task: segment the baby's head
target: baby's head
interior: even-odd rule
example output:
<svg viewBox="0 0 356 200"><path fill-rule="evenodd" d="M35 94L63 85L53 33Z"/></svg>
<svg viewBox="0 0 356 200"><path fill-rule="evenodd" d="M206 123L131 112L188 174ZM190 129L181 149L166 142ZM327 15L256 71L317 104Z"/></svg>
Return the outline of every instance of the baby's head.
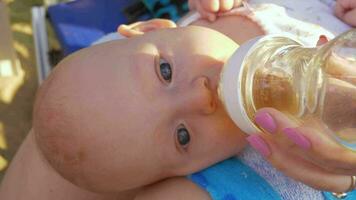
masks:
<svg viewBox="0 0 356 200"><path fill-rule="evenodd" d="M209 28L193 27L165 29L150 32L128 39L105 43L82 50L70 56L60 63L41 87L37 97L34 113L34 129L39 147L48 161L63 177L81 187L98 192L115 192L137 188L171 176L183 176L201 169L235 154L245 146L244 135L227 116L217 96L217 87L220 70L225 62L238 46L231 39ZM123 28L126 36L136 36L138 32L130 27Z"/></svg>

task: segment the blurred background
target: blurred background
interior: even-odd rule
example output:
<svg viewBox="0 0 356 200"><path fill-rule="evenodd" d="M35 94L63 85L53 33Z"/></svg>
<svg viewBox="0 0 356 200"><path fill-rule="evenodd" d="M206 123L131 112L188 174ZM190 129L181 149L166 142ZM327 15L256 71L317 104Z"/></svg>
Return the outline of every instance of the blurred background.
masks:
<svg viewBox="0 0 356 200"><path fill-rule="evenodd" d="M41 0L2 0L0 3L0 182L2 178L5 170L27 133L31 127L31 116L32 106L36 89L38 85L36 67L36 61L34 52L33 33L31 26L31 6L38 5L45 3Z"/></svg>
<svg viewBox="0 0 356 200"><path fill-rule="evenodd" d="M0 0L0 182L15 153L31 128L32 108L37 88L53 67L62 59L69 54L89 46L95 41L111 32L115 32L118 25L153 18L168 18L176 21L188 11L187 0Z"/></svg>

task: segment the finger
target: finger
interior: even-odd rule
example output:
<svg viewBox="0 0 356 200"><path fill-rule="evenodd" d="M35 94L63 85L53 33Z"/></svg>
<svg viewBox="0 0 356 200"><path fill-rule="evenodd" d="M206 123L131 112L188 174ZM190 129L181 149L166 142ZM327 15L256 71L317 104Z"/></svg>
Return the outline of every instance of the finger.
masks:
<svg viewBox="0 0 356 200"><path fill-rule="evenodd" d="M310 186L316 189L320 190L338 192L343 192L347 190L351 184L351 180L350 176L340 175L331 173L299 157L288 152L281 148L277 145L267 136L263 137L256 134L248 137L247 141L248 140L252 147L253 147L258 151L277 169L286 175L294 179ZM270 153L266 153L267 150Z"/></svg>
<svg viewBox="0 0 356 200"><path fill-rule="evenodd" d="M258 118L260 112L266 112L270 115L268 127L269 131L274 133L274 139L277 144L287 150L287 149L307 159L324 168L337 173L349 174L351 175L356 173L356 154L337 143L334 139L330 130L324 128L323 124L319 120L311 118L303 120L307 121L303 124L314 128L302 127L297 128L297 123L290 117L272 108L265 108L256 113L256 122L262 124L266 122ZM274 131L271 124L275 124ZM291 142L299 147L297 149Z"/></svg>
<svg viewBox="0 0 356 200"><path fill-rule="evenodd" d="M204 8L206 11L214 13L219 11L220 3L220 1L218 0L200 0L200 3L203 9Z"/></svg>
<svg viewBox="0 0 356 200"><path fill-rule="evenodd" d="M335 5L334 12L335 16L336 16L341 19L342 19L343 15L345 14L345 10L339 2L338 1Z"/></svg>
<svg viewBox="0 0 356 200"><path fill-rule="evenodd" d="M219 11L224 12L231 10L234 6L234 0L220 0L220 6Z"/></svg>
<svg viewBox="0 0 356 200"><path fill-rule="evenodd" d="M350 25L355 27L356 25L356 9L352 9L354 10L351 10L345 13L343 17L344 22L345 22ZM356 2L355 0L354 2Z"/></svg>
<svg viewBox="0 0 356 200"><path fill-rule="evenodd" d="M354 0L338 0L337 3L338 4L342 7L343 7L343 9L347 10L351 9L356 8L356 1Z"/></svg>
<svg viewBox="0 0 356 200"><path fill-rule="evenodd" d="M335 5L335 7L334 12L336 16L344 21L349 24L353 26L355 26L356 24L356 18L354 12L356 12L356 11L352 11L356 8L356 1L354 0L338 0ZM349 14L346 16L344 15Z"/></svg>
<svg viewBox="0 0 356 200"><path fill-rule="evenodd" d="M284 114L275 109L271 108L263 108L259 110L258 110L255 116L255 121L259 126L259 127L263 129L265 133L268 133L272 135L275 142L279 144L280 146L284 146L286 149L293 148L295 145L294 141L291 141L284 133L283 135L283 131L285 128L294 127L298 127L299 124L294 120L291 119L293 118L286 117L286 114ZM307 144L303 144L303 147L307 148L311 145L309 143Z"/></svg>
<svg viewBox="0 0 356 200"><path fill-rule="evenodd" d="M327 170L335 173L347 175L356 175L356 153L344 147L339 144L332 138L321 132L311 128L305 127L299 127L294 129L288 129L295 135L300 135L295 137L302 137L309 141L312 144L310 150L305 150L301 148L298 148L294 150L299 155L301 155L305 158ZM290 139L292 140L293 135Z"/></svg>
<svg viewBox="0 0 356 200"><path fill-rule="evenodd" d="M242 1L244 0L234 0L233 6L234 8L242 6ZM245 2L249 2L246 0L245 0Z"/></svg>
<svg viewBox="0 0 356 200"><path fill-rule="evenodd" d="M202 18L207 19L212 22L213 21L217 20L216 19L216 15L213 13L207 11L203 8L201 4L200 5L199 3L195 5L196 9L200 14Z"/></svg>
<svg viewBox="0 0 356 200"><path fill-rule="evenodd" d="M189 0L188 3L189 9L191 10L195 10L195 5L196 1L194 0Z"/></svg>
<svg viewBox="0 0 356 200"><path fill-rule="evenodd" d="M310 161L323 168L336 173L352 175L356 174L356 153L347 149L336 142L331 135L330 130L325 129L318 120L312 119L306 119L307 126L315 128L298 127L298 123L290 117L272 108L264 108L259 110L256 114L255 120L262 128L270 133L271 139L278 145L286 151L292 152Z"/></svg>

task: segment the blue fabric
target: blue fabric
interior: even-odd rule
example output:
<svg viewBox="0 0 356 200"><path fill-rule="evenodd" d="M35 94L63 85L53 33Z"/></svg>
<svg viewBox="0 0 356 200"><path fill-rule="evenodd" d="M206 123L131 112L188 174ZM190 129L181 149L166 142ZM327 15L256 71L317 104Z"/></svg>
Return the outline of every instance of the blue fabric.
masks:
<svg viewBox="0 0 356 200"><path fill-rule="evenodd" d="M131 20L139 21L149 19L153 17L165 18L169 18L176 21L188 11L188 5L187 0L143 0L139 1L125 0L74 0L76 1L65 2L53 5L48 8L48 15L61 46L65 55L67 55L82 48L88 47L95 41L109 33L114 32L120 24L133 22Z"/></svg>
<svg viewBox="0 0 356 200"><path fill-rule="evenodd" d="M261 177L253 170L239 160L235 158L231 158L226 160L212 166L202 171L193 174L188 177L190 179L196 184L206 190L210 195L213 200L280 200L281 198L277 192Z"/></svg>
<svg viewBox="0 0 356 200"><path fill-rule="evenodd" d="M77 1L72 1L53 5L48 8L48 14L65 55L67 55L79 49L86 47L103 36L116 30L119 25L128 21L122 10L134 2L130 0L75 0Z"/></svg>
<svg viewBox="0 0 356 200"><path fill-rule="evenodd" d="M189 11L188 4L187 0L142 0L142 1L146 6L153 16L153 18L168 18L174 21L176 21L186 13Z"/></svg>
<svg viewBox="0 0 356 200"><path fill-rule="evenodd" d="M247 146L239 155L238 159L242 162L247 165L263 178L267 182L271 185L271 186L281 197L281 199L288 200L323 200L325 199L321 191L315 190L300 182L294 180L289 177L285 176L282 172L274 168L259 152L255 150L251 147Z"/></svg>
<svg viewBox="0 0 356 200"><path fill-rule="evenodd" d="M188 176L189 179L208 192L213 200L280 200L281 198L279 194L261 177L251 168L236 158L230 158L230 159L223 161L203 170ZM335 197L329 192L322 192L325 200L340 200ZM356 190L348 193L347 197L342 200L356 200Z"/></svg>
<svg viewBox="0 0 356 200"><path fill-rule="evenodd" d="M347 195L348 196L342 199L344 200L356 200L356 190L353 191L348 193ZM338 200L340 199L335 197L329 192L323 192L323 194L326 200Z"/></svg>

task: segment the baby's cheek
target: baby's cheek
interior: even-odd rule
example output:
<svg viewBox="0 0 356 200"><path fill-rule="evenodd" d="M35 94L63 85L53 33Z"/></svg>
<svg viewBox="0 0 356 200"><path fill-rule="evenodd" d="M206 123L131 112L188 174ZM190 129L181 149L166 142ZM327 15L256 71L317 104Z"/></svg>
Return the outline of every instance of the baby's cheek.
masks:
<svg viewBox="0 0 356 200"><path fill-rule="evenodd" d="M90 167L85 165L85 161L88 155L86 151L84 146L82 146L82 142L78 142L75 138L62 132L60 134L56 134L56 132L51 132L47 129L46 134L42 134L39 132L36 133L36 142L42 155L43 155L46 162L61 176L65 179L74 184L80 187L86 188L89 184L85 182L86 178L83 172L86 167Z"/></svg>

